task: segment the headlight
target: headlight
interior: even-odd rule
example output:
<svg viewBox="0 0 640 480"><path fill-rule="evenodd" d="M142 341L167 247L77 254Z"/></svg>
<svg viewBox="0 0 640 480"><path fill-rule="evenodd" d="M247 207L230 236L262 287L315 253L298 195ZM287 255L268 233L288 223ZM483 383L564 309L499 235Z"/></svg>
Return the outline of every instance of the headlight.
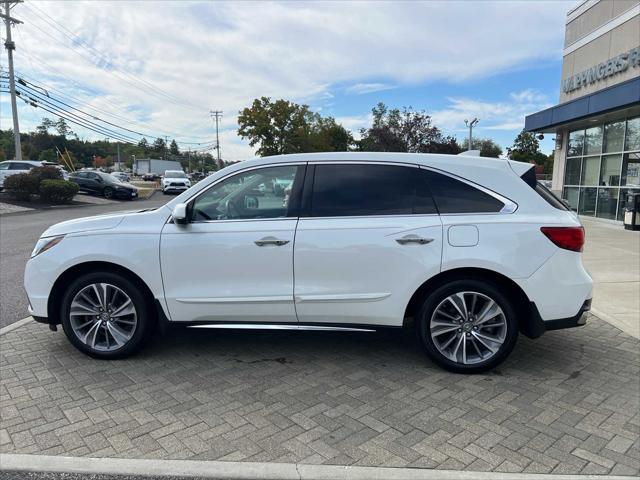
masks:
<svg viewBox="0 0 640 480"><path fill-rule="evenodd" d="M44 238L39 239L36 244L31 254L31 258L32 258L50 249L62 241L65 235L61 236Z"/></svg>

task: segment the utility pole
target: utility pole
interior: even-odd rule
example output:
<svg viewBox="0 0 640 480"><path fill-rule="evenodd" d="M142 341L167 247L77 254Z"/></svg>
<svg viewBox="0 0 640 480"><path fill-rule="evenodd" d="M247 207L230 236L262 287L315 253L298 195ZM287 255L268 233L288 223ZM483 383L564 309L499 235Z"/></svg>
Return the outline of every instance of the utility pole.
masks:
<svg viewBox="0 0 640 480"><path fill-rule="evenodd" d="M22 0L4 0L4 14L0 14L0 17L4 19L6 27L6 38L5 45L8 55L9 82L12 111L15 148L15 160L22 160L21 144L17 108L13 61L13 50L15 50L15 44L12 40L11 29L12 25L24 23L10 16L10 10L14 4L22 2Z"/></svg>
<svg viewBox="0 0 640 480"><path fill-rule="evenodd" d="M470 121L466 119L464 120L465 124L469 129L469 138L468 151L472 150L472 135L473 127L478 124L479 120L479 119L474 117L471 121Z"/></svg>
<svg viewBox="0 0 640 480"><path fill-rule="evenodd" d="M164 160L168 159L167 158L167 153L168 147L167 140L168 142L168 138L165 134L165 141L164 156Z"/></svg>
<svg viewBox="0 0 640 480"><path fill-rule="evenodd" d="M191 172L191 161L190 152L190 148L189 146L188 153L188 170L190 174Z"/></svg>
<svg viewBox="0 0 640 480"><path fill-rule="evenodd" d="M222 116L223 112L216 110L214 111L210 111L211 119L215 118L216 138L216 145L215 149L217 150L217 159L218 169L222 168L221 158L220 154L219 131L219 120Z"/></svg>
<svg viewBox="0 0 640 480"><path fill-rule="evenodd" d="M120 146L118 142L117 144L117 170L120 171L121 169L121 165L120 150Z"/></svg>

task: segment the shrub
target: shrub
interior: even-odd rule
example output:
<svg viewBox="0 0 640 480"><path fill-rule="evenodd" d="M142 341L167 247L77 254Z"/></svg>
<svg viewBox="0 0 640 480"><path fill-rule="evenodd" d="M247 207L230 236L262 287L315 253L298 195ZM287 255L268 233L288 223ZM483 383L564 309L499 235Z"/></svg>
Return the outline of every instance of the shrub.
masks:
<svg viewBox="0 0 640 480"><path fill-rule="evenodd" d="M63 180L63 175L60 169L54 166L42 166L40 167L35 167L30 170L28 174L38 179L36 180L39 185L43 180Z"/></svg>
<svg viewBox="0 0 640 480"><path fill-rule="evenodd" d="M38 177L27 173L17 174L11 175L5 178L3 187L12 198L23 201L29 201L32 194L38 193L39 181Z"/></svg>
<svg viewBox="0 0 640 480"><path fill-rule="evenodd" d="M40 199L44 202L55 204L69 203L78 191L78 185L74 182L62 180L45 179L41 182L39 187Z"/></svg>

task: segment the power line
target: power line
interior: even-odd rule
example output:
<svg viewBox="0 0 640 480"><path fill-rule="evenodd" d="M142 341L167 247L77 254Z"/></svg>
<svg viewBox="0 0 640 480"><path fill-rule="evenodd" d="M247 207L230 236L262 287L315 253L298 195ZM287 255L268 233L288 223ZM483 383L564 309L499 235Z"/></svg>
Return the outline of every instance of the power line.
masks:
<svg viewBox="0 0 640 480"><path fill-rule="evenodd" d="M66 120L75 125L77 125L105 136L105 137L114 139L124 143L137 144L137 142L131 140L120 136L120 135L115 132L108 131L98 126L92 126L80 120L67 117L66 114L58 110L53 110L44 105L43 105L38 102L31 101L21 98L27 104L35 108L39 108L50 113ZM3 92L8 92L5 90L0 90Z"/></svg>
<svg viewBox="0 0 640 480"><path fill-rule="evenodd" d="M90 113L75 107L72 105L56 98L48 92L45 88L38 85L33 82L24 80L25 79L19 77L18 82L22 87L27 89L30 91L24 93L35 96L41 100L50 103L51 100L56 103L80 113L85 116L89 117L88 121L92 122L94 120L104 123L108 125L146 138L147 137L153 138L157 136L153 134L139 132L108 121ZM212 141L194 142L182 142L176 140L176 143L182 144L205 145ZM57 107L65 111L67 111L62 107ZM45 93L42 93L36 89L42 90ZM101 127L105 129L109 127ZM87 119L82 119L86 121Z"/></svg>
<svg viewBox="0 0 640 480"><path fill-rule="evenodd" d="M58 22L53 18L34 4L32 3L28 6L31 10L35 9L41 15L35 14L40 18L47 22L51 26L71 40L74 44L78 44L95 55L99 56L112 66L113 64L107 55L91 45L63 25ZM177 101L193 107L201 111L201 107L183 101L150 82L126 71L123 71L123 73L147 85L170 99L174 99Z"/></svg>
<svg viewBox="0 0 640 480"><path fill-rule="evenodd" d="M78 55L91 63L92 65L97 66L94 57L97 56L107 64L117 70L101 70L112 75L122 81L148 94L155 94L155 96L171 102L178 106L187 107L199 111L203 110L200 108L180 100L165 92L149 82L127 72L117 68L109 59L106 55L87 44L81 39L63 31L59 23L52 19L50 20L44 17L29 6L26 6L31 12L46 23L71 41L73 46L74 43L88 52L89 56L84 55L81 51L76 48L65 43L61 43L61 45L73 51ZM39 27L34 23L36 30L57 41L54 35ZM136 83L143 83L144 87Z"/></svg>

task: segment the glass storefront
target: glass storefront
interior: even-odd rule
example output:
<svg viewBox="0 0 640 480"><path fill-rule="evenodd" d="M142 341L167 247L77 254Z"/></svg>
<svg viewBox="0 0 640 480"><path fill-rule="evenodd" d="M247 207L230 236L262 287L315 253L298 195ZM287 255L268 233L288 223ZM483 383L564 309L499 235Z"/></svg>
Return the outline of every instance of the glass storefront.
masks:
<svg viewBox="0 0 640 480"><path fill-rule="evenodd" d="M570 132L569 137L565 169L564 186L562 195L572 208L581 215L594 216L614 220L622 220L628 195L640 192L640 116Z"/></svg>

